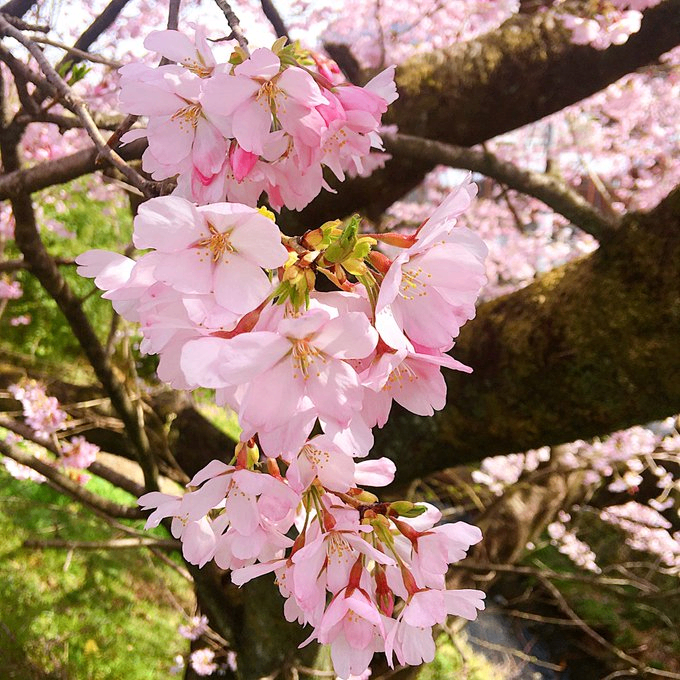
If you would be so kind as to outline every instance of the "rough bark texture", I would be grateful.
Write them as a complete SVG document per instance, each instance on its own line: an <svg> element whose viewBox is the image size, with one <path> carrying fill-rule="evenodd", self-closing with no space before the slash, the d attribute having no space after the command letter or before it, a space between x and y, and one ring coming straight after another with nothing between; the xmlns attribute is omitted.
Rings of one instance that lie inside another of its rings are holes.
<svg viewBox="0 0 680 680"><path fill-rule="evenodd" d="M680 43L680 0L668 0L645 12L641 30L621 46L614 46L604 51L571 44L568 31L542 15L521 14L510 19L501 28L475 40L411 58L398 68L396 76L399 98L390 108L386 122L398 124L400 132L463 146L471 146L535 121L590 96L630 72L654 62L664 53ZM289 215L289 223L300 228L313 228L333 215L356 211L375 219L390 205L419 183L431 165L409 159L394 158L385 168L366 179L358 179L343 183L331 182L339 192L335 195L324 193L300 214Z"/></svg>
<svg viewBox="0 0 680 680"><path fill-rule="evenodd" d="M449 400L445 410L426 420L399 410L393 414L385 429L377 433L375 451L396 460L400 482L464 462L478 461L483 457L591 437L631 425L665 417L680 410L680 355L677 348L680 335L680 190L676 189L652 213L629 216L613 239L591 255L546 274L529 287L482 305L475 320L465 326L454 351L456 357L474 368L473 375L450 372L447 377Z"/></svg>

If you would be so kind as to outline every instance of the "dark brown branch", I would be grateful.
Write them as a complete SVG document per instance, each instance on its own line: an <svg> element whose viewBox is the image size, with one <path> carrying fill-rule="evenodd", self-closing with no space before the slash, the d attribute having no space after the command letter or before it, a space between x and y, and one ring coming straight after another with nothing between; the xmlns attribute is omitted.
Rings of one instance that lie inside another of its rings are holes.
<svg viewBox="0 0 680 680"><path fill-rule="evenodd" d="M73 498L88 507L104 513L113 518L138 519L144 517L144 513L137 507L121 505L96 495L61 473L57 469L14 446L0 440L0 453L12 459L21 464L31 468L45 477L61 492Z"/></svg>
<svg viewBox="0 0 680 680"><path fill-rule="evenodd" d="M572 44L570 32L542 13L515 15L498 29L471 41L412 57L399 67L396 76L399 98L390 108L386 122L398 124L400 132L466 147L470 147L540 119L596 93L628 73L657 61L660 56L680 43L680 0L667 0L645 11L641 29L624 44L603 50ZM433 166L428 163L394 159L381 171L375 172L369 178L334 184L338 194L322 194L300 214L292 214L287 219L300 230L322 223L331 217L358 212L376 220L386 208L416 186Z"/></svg>
<svg viewBox="0 0 680 680"><path fill-rule="evenodd" d="M168 14L167 29L172 30L178 30L181 0L170 0Z"/></svg>
<svg viewBox="0 0 680 680"><path fill-rule="evenodd" d="M510 162L505 161L488 152L440 143L435 141L404 135L385 136L384 142L386 150L396 156L459 168L466 169L486 175L520 192L537 198L579 227L599 240L612 235L618 226L616 221L604 217L585 199L556 177L522 169Z"/></svg>
<svg viewBox="0 0 680 680"><path fill-rule="evenodd" d="M84 126L82 120L76 116L54 113L42 110L33 114L24 114L17 116L16 121L23 125L27 125L33 123L48 123L56 125L62 130L78 128L82 129ZM93 111L92 116L95 125L101 130L106 130L113 131L117 130L124 118L118 115L100 114Z"/></svg>
<svg viewBox="0 0 680 680"><path fill-rule="evenodd" d="M22 44L31 54L37 62L49 82L54 88L59 97L60 101L76 114L82 122L84 128L101 154L136 187L146 195L153 195L151 188L154 184L147 180L125 162L107 143L101 134L83 100L75 94L64 80L45 57L41 49L20 31L9 24L4 18L0 15L0 33L10 36Z"/></svg>
<svg viewBox="0 0 680 680"><path fill-rule="evenodd" d="M19 193L11 199L15 223L15 240L25 259L30 265L32 274L38 279L45 290L55 301L64 315L107 394L124 423L131 443L131 452L135 455L143 470L147 490L158 489L158 469L144 429L141 408L132 404L124 387L116 377L104 349L80 303L60 273L55 262L46 250L38 232L33 205L29 195ZM19 170L18 138L5 128L0 135L0 150L5 171Z"/></svg>
<svg viewBox="0 0 680 680"><path fill-rule="evenodd" d="M94 20L75 42L72 48L84 52L88 52L92 44L110 27L130 0L112 0L107 6ZM60 72L68 64L70 64L69 68L82 60L78 55L66 55L57 65L56 70Z"/></svg>
<svg viewBox="0 0 680 680"><path fill-rule="evenodd" d="M82 176L93 172L101 166L97 164L98 150L94 147L90 147L59 159L44 162L29 168L11 171L5 167L6 173L0 177L0 200L11 198L24 193L29 194L54 185L65 183ZM146 140L138 140L120 148L119 155L125 160L132 160L140 158L146 146Z"/></svg>
<svg viewBox="0 0 680 680"><path fill-rule="evenodd" d="M216 3L223 12L232 31L232 37L236 39L238 43L245 53L249 55L248 41L243 32L238 18L231 6L226 0L215 0Z"/></svg>
<svg viewBox="0 0 680 680"><path fill-rule="evenodd" d="M598 436L633 425L664 418L680 410L680 356L677 351L680 317L676 312L680 293L680 189L676 189L650 213L628 215L615 235L592 254L550 272L526 288L481 305L475 319L464 326L452 353L474 370L473 375L447 372L448 398L446 408L429 419L418 418L397 407L385 428L376 432L375 451L396 461L400 483L449 467L497 455Z"/></svg>
<svg viewBox="0 0 680 680"><path fill-rule="evenodd" d="M36 4L37 0L10 0L0 7L0 13L12 15L13 16L19 18L25 15L30 10L32 6Z"/></svg>
<svg viewBox="0 0 680 680"><path fill-rule="evenodd" d="M278 38L285 37L290 41L290 36L288 30L273 1L274 0L261 0L261 4L264 14L271 24Z"/></svg>
<svg viewBox="0 0 680 680"><path fill-rule="evenodd" d="M42 33L46 33L50 31L50 26L46 25L40 25L29 23L21 19L10 14L3 13L0 11L4 16L7 21L20 30L28 30Z"/></svg>
<svg viewBox="0 0 680 680"><path fill-rule="evenodd" d="M143 547L167 550L178 550L182 547L179 541L171 539L143 538L120 538L98 541L58 540L59 539L47 540L28 539L23 542L23 547L29 548L48 549L55 548L60 549L101 550L113 550L137 548Z"/></svg>

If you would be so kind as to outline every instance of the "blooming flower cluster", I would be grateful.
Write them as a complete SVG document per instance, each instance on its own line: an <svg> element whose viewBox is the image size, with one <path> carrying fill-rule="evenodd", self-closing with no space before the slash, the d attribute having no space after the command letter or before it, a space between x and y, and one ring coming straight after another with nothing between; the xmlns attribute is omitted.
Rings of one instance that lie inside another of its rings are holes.
<svg viewBox="0 0 680 680"><path fill-rule="evenodd" d="M57 448L60 455L56 458L48 457L41 447L35 454L40 459L67 472L72 479L84 484L90 477L81 471L87 469L95 460L100 447L88 442L83 436L76 436L66 440L57 438L55 434L64 429L68 415L61 407L56 397L48 396L43 385L36 380L26 379L16 384L10 385L8 391L22 406L24 421L32 430L37 440L50 440ZM18 479L28 479L41 483L46 479L40 474L17 462L5 457L2 462L12 476ZM24 442L21 437L9 432L10 443L30 446L31 442Z"/></svg>
<svg viewBox="0 0 680 680"><path fill-rule="evenodd" d="M612 45L620 45L626 42L632 34L637 33L640 29L643 16L642 11L658 4L661 0L608 0L598 3L599 11L592 17L577 16L570 14L560 15L565 26L572 31L572 42L576 44L589 44L598 49L605 49Z"/></svg>
<svg viewBox="0 0 680 680"><path fill-rule="evenodd" d="M18 281L11 281L4 277L0 277L0 300L4 300L17 299L21 297L23 293L21 286Z"/></svg>
<svg viewBox="0 0 680 680"><path fill-rule="evenodd" d="M128 113L148 116L147 129L128 132L124 142L146 136L149 146L143 157L143 166L156 180L178 176L177 194L202 204L227 200L254 205L263 191L274 208L303 209L325 186L322 169L327 166L341 181L347 172L355 174L367 172L363 162L373 148L382 148L377 132L382 115L397 96L393 79L394 68L385 70L362 88L346 82L323 61L280 39L271 49L261 48L248 55L232 41L226 46L232 50L228 61L218 63L203 33L198 29L194 41L177 31L156 31L146 38L145 47L174 62L155 68L137 62L121 68L120 108Z"/></svg>
<svg viewBox="0 0 680 680"><path fill-rule="evenodd" d="M329 222L297 238L282 236L269 211L232 202L198 206L179 196L156 197L141 205L132 238L138 247L151 250L135 261L114 253L93 250L79 256L80 273L93 278L123 317L141 323L143 351L160 354L159 375L177 388L215 388L218 401L237 412L242 433L231 462L213 461L190 480L183 497L151 492L139 500L151 512L148 527L172 517L172 534L181 540L185 559L200 566L212 559L240 585L261 574L275 571L288 619L313 626L309 639L330 645L336 672L344 678L365 672L375 651L414 665L435 656L431 628L453 613L472 619L484 604L481 591L446 591L445 576L449 564L463 558L468 548L482 539L480 530L462 522L437 527L441 515L436 509L403 501L383 504L363 486L384 486L392 481L396 468L387 458L362 461L372 447L372 427L385 425L393 400L417 414L430 415L444 406L446 389L441 366L470 371L447 354L461 326L474 315L474 303L484 282L485 245L472 231L456 225L456 217L468 207L476 189L467 178L414 234L359 234L359 219ZM322 274L340 290L321 293L314 284ZM399 248L393 260L377 249L379 240Z"/></svg>
<svg viewBox="0 0 680 680"><path fill-rule="evenodd" d="M38 437L48 438L60 429L67 418L67 414L62 410L56 397L48 396L43 386L35 380L24 380L19 383L10 385L8 389L11 395L21 403L26 424L33 430Z"/></svg>
<svg viewBox="0 0 680 680"><path fill-rule="evenodd" d="M680 532L676 531L672 535L669 531L672 527L671 523L657 511L633 500L623 505L606 508L600 514L601 519L622 529L627 534L626 543L633 549L654 554L667 566L676 569L680 569Z"/></svg>

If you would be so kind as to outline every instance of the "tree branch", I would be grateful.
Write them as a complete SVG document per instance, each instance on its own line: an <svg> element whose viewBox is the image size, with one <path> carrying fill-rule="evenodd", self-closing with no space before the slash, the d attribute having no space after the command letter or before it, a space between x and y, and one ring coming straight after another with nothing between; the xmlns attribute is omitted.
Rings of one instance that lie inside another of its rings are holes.
<svg viewBox="0 0 680 680"><path fill-rule="evenodd" d="M101 154L129 180L131 184L148 196L154 195L152 188L156 184L147 180L131 167L109 146L96 125L87 107L82 99L74 93L68 85L46 58L41 49L21 32L0 16L0 33L10 36L22 44L31 54L37 62L48 81L54 88L59 99L80 118L86 131Z"/></svg>
<svg viewBox="0 0 680 680"><path fill-rule="evenodd" d="M223 12L232 31L232 35L247 55L249 55L248 41L243 32L238 18L231 6L226 0L215 0L216 3Z"/></svg>
<svg viewBox="0 0 680 680"><path fill-rule="evenodd" d="M649 213L627 215L618 231L594 253L543 275L528 287L479 306L477 317L463 328L454 350L455 357L475 369L472 375L447 371L448 397L446 408L426 420L394 407L386 428L376 431L375 451L396 461L398 471L397 486L441 469L491 456L594 437L637 424L664 418L680 410L680 356L677 351L677 340L680 335L680 316L677 312L680 295L680 187Z"/></svg>
<svg viewBox="0 0 680 680"><path fill-rule="evenodd" d="M271 24L278 38L285 37L290 41L290 36L288 30L273 1L274 0L261 0L261 4L264 14Z"/></svg>
<svg viewBox="0 0 680 680"><path fill-rule="evenodd" d="M38 36L31 36L30 39L34 42L48 45L56 47L65 51L80 61L89 61L95 63L99 63L115 69L121 68L122 64L110 60L98 55L79 49L75 47L71 47L61 42Z"/></svg>
<svg viewBox="0 0 680 680"><path fill-rule="evenodd" d="M181 545L179 541L171 539L143 538L120 538L100 541L60 540L59 539L49 540L28 539L23 542L23 547L30 548L47 549L51 548L66 549L101 550L111 550L126 549L143 547L177 551L181 549Z"/></svg>
<svg viewBox="0 0 680 680"><path fill-rule="evenodd" d="M96 171L101 166L97 162L99 154L96 147L89 147L65 157L40 163L28 168L12 170L5 168L5 173L0 178L0 200L8 199L23 194L30 194L45 188L64 183ZM132 160L140 158L147 145L145 140L137 140L124 146L119 152L120 157L126 160ZM103 157L103 167L108 166L107 159Z"/></svg>
<svg viewBox="0 0 680 680"><path fill-rule="evenodd" d="M80 502L84 505L114 518L139 519L145 516L143 512L138 507L122 505L96 495L61 473L57 469L12 445L0 440L0 453L38 472L46 478L60 491Z"/></svg>
<svg viewBox="0 0 680 680"><path fill-rule="evenodd" d="M112 0L94 20L75 42L73 46L74 49L83 52L88 52L91 46L113 23L123 9L130 0ZM83 59L76 55L72 56L66 55L57 65L56 69L59 73L67 64L70 64L69 69Z"/></svg>
<svg viewBox="0 0 680 680"><path fill-rule="evenodd" d="M439 142L406 135L391 135L384 138L386 150L396 156L425 161L434 165L439 164L478 172L494 179L520 192L537 198L586 232L601 241L614 233L618 226L617 221L603 216L586 200L556 177L525 170L488 152L445 144Z"/></svg>
<svg viewBox="0 0 680 680"><path fill-rule="evenodd" d="M31 197L25 194L18 194L11 199L15 223L15 240L33 274L60 308L112 403L123 421L132 445L131 452L137 458L143 471L147 490L158 490L158 473L156 461L150 449L148 439L144 428L141 408L132 404L124 387L116 377L104 349L80 303L60 273L55 262L44 247L38 231ZM17 130L4 129L0 134L0 151L5 170L9 172L20 169Z"/></svg>
<svg viewBox="0 0 680 680"><path fill-rule="evenodd" d="M641 29L624 44L603 50L572 44L570 32L545 13L515 15L496 30L471 41L415 56L398 67L396 75L399 98L388 110L386 122L398 125L401 132L451 144L470 147L540 119L596 93L625 75L651 63L680 43L680 0L667 0L645 11ZM343 183L331 182L338 194L324 193L302 212L286 214L286 223L299 231L324 222L332 215L344 216L357 211L375 220L394 202L416 186L433 167L431 163L392 159L383 170L374 172L369 178L359 178Z"/></svg>

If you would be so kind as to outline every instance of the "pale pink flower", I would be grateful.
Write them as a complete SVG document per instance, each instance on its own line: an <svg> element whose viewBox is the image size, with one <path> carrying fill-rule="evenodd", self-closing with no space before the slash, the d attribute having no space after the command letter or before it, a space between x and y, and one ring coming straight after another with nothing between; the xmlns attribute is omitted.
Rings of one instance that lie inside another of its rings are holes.
<svg viewBox="0 0 680 680"><path fill-rule="evenodd" d="M234 69L234 75L217 74L206 86L202 102L227 136L233 136L244 150L260 155L264 153L264 146L271 131L274 115L284 131L307 146L318 146L321 132L325 126L323 119L314 107L328 102L319 87L308 73L297 67L281 68L281 61L270 49L261 48L254 51L250 57Z"/></svg>
<svg viewBox="0 0 680 680"><path fill-rule="evenodd" d="M227 153L227 142L223 135L206 117L200 102L203 79L180 66L170 65L154 68L139 64L129 64L120 69L121 78L120 107L126 113L149 116L146 130L132 130L123 136L123 141L128 142L145 136L150 144L143 157L143 166L156 179L163 179L179 173L191 172L193 168L208 182L221 170Z"/></svg>
<svg viewBox="0 0 680 680"><path fill-rule="evenodd" d="M218 665L214 662L215 652L207 648L203 648L194 651L190 654L189 661L192 668L199 676L210 676L218 669Z"/></svg>
<svg viewBox="0 0 680 680"><path fill-rule="evenodd" d="M405 349L395 352L385 351L376 357L370 367L361 374L362 384L368 388L364 393L364 418L368 424L383 427L389 416L392 400L417 415L432 416L436 410L440 410L446 405L446 383L440 371L440 366L471 373L470 368L439 351L419 347L419 351L411 352Z"/></svg>
<svg viewBox="0 0 680 680"><path fill-rule="evenodd" d="M237 314L245 314L259 305L271 293L271 284L263 269L272 269L284 264L288 253L281 243L279 230L273 222L257 210L241 204L221 203L198 207L179 197L167 196L149 200L140 207L135 223L134 243L138 248L153 248L164 257L157 259L153 274L157 279L183 293L203 294L214 293L217 304Z"/></svg>
<svg viewBox="0 0 680 680"><path fill-rule="evenodd" d="M205 338L188 343L182 354L181 366L189 381L209 387L220 387L247 383L240 404L239 414L245 437L282 426L299 413L307 396L311 400L316 414L330 421L347 424L361 406L362 390L357 374L345 360L362 358L372 353L378 336L362 312L350 312L340 317L331 315L332 310L315 308L294 317L282 317L275 325L276 331L255 331L229 339ZM303 438L297 448L301 448L313 424L312 420L306 422L307 431L298 433ZM287 395L285 400L271 399L272 392Z"/></svg>
<svg viewBox="0 0 680 680"><path fill-rule="evenodd" d="M60 461L64 466L79 469L87 469L96 459L97 454L100 450L98 446L90 443L83 437L73 437L67 442L62 442L61 446L63 455Z"/></svg>
<svg viewBox="0 0 680 680"><path fill-rule="evenodd" d="M208 630L208 618L204 615L199 616L194 616L189 619L189 623L180 625L178 631L181 636L189 640L197 640L202 634Z"/></svg>
<svg viewBox="0 0 680 680"><path fill-rule="evenodd" d="M0 278L0 300L8 300L20 298L23 294L22 287L18 281L10 281L4 278Z"/></svg>
<svg viewBox="0 0 680 680"><path fill-rule="evenodd" d="M307 441L297 457L293 458L290 466L286 473L286 477L292 487L301 492L307 489L316 478L327 490L345 492L353 485L355 476L355 464L351 454L339 448L328 435L319 435Z"/></svg>
<svg viewBox="0 0 680 680"><path fill-rule="evenodd" d="M144 47L161 55L169 60L177 63L195 75L201 78L207 78L212 74L216 65L216 61L205 35L204 30L199 27L196 31L193 43L187 35L175 30L163 30L150 32L144 42ZM235 41L229 44L234 45Z"/></svg>
<svg viewBox="0 0 680 680"><path fill-rule="evenodd" d="M475 315L475 302L486 279L484 261L488 251L482 240L474 233L464 227L454 227L456 215L470 203L471 185L462 185L448 197L416 235L414 244L395 258L381 283L376 309L376 326L383 340L394 349L409 348L411 342L422 346L449 349L461 326Z"/></svg>

